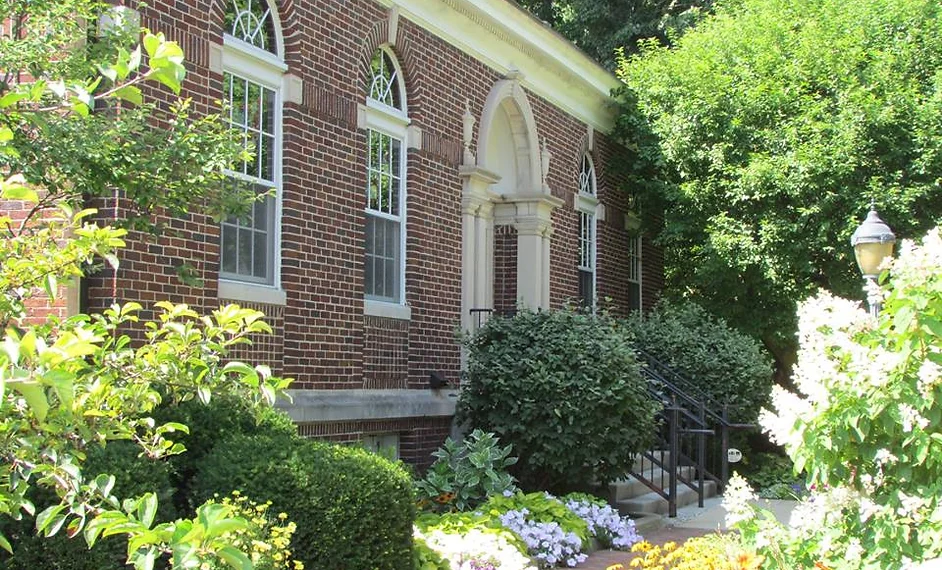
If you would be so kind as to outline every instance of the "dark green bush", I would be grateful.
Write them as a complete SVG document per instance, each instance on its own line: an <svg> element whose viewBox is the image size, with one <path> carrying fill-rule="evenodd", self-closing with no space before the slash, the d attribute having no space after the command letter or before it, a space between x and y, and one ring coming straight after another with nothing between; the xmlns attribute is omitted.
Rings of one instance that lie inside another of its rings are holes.
<svg viewBox="0 0 942 570"><path fill-rule="evenodd" d="M691 303L674 303L663 301L645 315L634 315L626 321L634 337L637 346L678 372L718 404L729 404L731 417L740 421L754 421L761 407L767 404L773 381L771 359L756 340L729 327L725 321L711 315L698 305Z"/></svg>
<svg viewBox="0 0 942 570"><path fill-rule="evenodd" d="M496 433L503 443L511 444L520 461L510 468L525 489L562 492L612 480L624 474L631 463L633 454L645 448L651 441L657 404L647 395L629 335L611 319L569 310L535 312L523 311L511 318L493 318L468 341L469 354L468 371L459 402L459 419L472 427Z"/></svg>
<svg viewBox="0 0 942 570"><path fill-rule="evenodd" d="M281 435L239 436L229 438L216 446L201 462L193 488L193 500L198 503L216 494L225 495L236 489L257 501L272 501L272 512L285 512L298 527L292 541L292 552L307 568L338 570L411 570L413 561L412 544L412 527L415 511L411 480L403 468L377 455L362 449L334 445Z"/></svg>
<svg viewBox="0 0 942 570"><path fill-rule="evenodd" d="M184 402L164 404L155 411L154 415L158 423L177 422L188 426L189 434L179 432L172 434L172 439L186 447L186 452L171 457L172 481L176 491L174 499L177 508L183 511L193 510L199 503L194 504L189 499L191 482L204 458L220 443L233 436L247 434L260 434L293 436L296 432L296 427L284 412L267 406L255 407L236 397L214 396L207 405L195 399Z"/></svg>
<svg viewBox="0 0 942 570"><path fill-rule="evenodd" d="M64 529L51 538L41 538L36 533L33 520L14 521L3 518L1 531L9 538L14 546L14 555L0 555L0 568L7 570L114 570L126 568L127 540L122 536L103 538L90 551L82 535L69 539ZM138 496L148 492L156 492L159 501L158 522L170 521L178 517L172 499L173 492L170 476L170 466L165 462L139 457L140 447L125 441L114 441L103 447L92 447L88 452L83 472L89 480L101 473L108 473L115 476L114 494L122 498ZM45 489L37 488L33 498L38 512L58 500Z"/></svg>

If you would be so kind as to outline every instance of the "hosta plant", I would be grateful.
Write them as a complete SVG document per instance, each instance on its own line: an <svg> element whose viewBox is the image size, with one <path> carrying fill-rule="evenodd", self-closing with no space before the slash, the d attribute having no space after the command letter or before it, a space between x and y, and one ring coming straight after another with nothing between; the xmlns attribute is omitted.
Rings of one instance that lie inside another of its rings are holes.
<svg viewBox="0 0 942 570"><path fill-rule="evenodd" d="M518 458L511 456L511 446L499 447L499 439L492 433L475 430L459 443L448 437L440 449L432 453L437 458L424 478L415 483L416 494L421 506L436 511L458 510L463 511L477 506L491 496L516 491L515 479L505 470L516 462Z"/></svg>

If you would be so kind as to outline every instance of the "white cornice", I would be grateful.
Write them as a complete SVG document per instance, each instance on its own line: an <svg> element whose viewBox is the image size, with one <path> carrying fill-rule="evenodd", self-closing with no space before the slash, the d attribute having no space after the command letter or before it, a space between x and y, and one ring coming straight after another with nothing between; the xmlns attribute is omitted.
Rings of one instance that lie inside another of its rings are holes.
<svg viewBox="0 0 942 570"><path fill-rule="evenodd" d="M506 0L378 0L384 7L397 6L401 15L502 74L514 69L522 71L524 87L601 132L610 132L615 116L610 92L621 84L616 78L564 38L521 8Z"/></svg>

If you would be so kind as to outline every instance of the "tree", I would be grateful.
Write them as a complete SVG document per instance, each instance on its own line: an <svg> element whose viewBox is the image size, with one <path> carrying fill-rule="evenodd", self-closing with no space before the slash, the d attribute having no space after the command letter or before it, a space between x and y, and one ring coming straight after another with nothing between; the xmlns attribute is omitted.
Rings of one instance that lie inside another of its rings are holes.
<svg viewBox="0 0 942 570"><path fill-rule="evenodd" d="M88 0L12 1L0 6L0 20L10 25L13 33L0 39L0 69L6 70L0 93L0 199L24 204L25 220L0 215L0 320L6 327L0 347L0 517L35 517L37 530L48 536L64 529L71 537L82 532L90 547L102 536L128 535L128 559L139 568L150 568L164 556L173 568L191 567L216 558L243 570L252 568L248 557L233 546L232 532L249 526L232 504L208 503L200 507L195 518L155 526L156 495L122 498L113 495L114 476L103 475L88 481L81 472L86 450L114 440L131 440L147 457L158 458L183 451L169 439L186 425L156 423L149 415L161 401L199 398L205 402L217 391L271 404L289 381L272 377L268 369L225 360L230 347L247 342L249 335L271 331L258 312L229 305L202 317L185 306L159 302L159 322L144 324L144 340L135 344L121 332L137 322L138 304L115 306L101 315L83 315L33 326L26 319L26 301L43 292L54 298L59 283L82 275L89 262L99 258L115 265L126 229L90 223L94 211L80 209L85 198L122 193L135 208L124 222L133 227L154 227L152 215L158 211L172 214L194 208L221 215L247 206L223 191L220 170L243 152L217 116L189 119L186 102L164 109L144 104L142 85L159 85L178 93L185 73L181 49L158 34L119 27L89 41L85 23L97 21L109 7ZM53 491L60 501L37 514L32 500L36 486ZM14 545L0 535L0 546L9 551Z"/></svg>
<svg viewBox="0 0 942 570"><path fill-rule="evenodd" d="M655 38L664 43L693 25L712 7L713 0L522 0L520 4L549 24L606 68L615 69L617 61L616 54L621 50L631 53L636 51L639 40Z"/></svg>
<svg viewBox="0 0 942 570"><path fill-rule="evenodd" d="M898 235L911 236L923 231L942 215L942 20L939 3L929 0L738 0L724 5L670 48L649 43L640 55L622 60L618 72L627 86L620 97L627 103L619 124L621 137L630 144L647 144L644 154L661 172L639 188L650 209L665 212L660 244L665 247L668 288L677 295L689 297L738 328L763 340L783 371L794 361L795 303L823 286L845 296L862 298L861 283L848 241L872 199Z"/></svg>

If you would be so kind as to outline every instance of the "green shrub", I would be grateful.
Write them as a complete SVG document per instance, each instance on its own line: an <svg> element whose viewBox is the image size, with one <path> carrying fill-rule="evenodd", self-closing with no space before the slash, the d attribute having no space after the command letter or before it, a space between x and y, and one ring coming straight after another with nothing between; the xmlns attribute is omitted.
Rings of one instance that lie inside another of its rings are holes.
<svg viewBox="0 0 942 570"><path fill-rule="evenodd" d="M180 510L190 510L199 504L190 501L190 486L199 466L216 445L236 435L259 434L293 436L297 430L292 421L284 412L267 406L261 407L251 405L243 399L234 397L214 396L207 405L196 399L162 405L155 411L154 416L157 422L179 422L189 427L189 434L179 432L172 434L174 441L183 444L187 452L170 457L170 462L173 469L172 480L176 491L174 502Z"/></svg>
<svg viewBox="0 0 942 570"><path fill-rule="evenodd" d="M654 416L658 406L647 394L628 334L611 319L568 310L534 312L525 310L510 318L491 318L468 342L469 354L468 371L459 402L459 419L474 427L497 434L502 442L511 444L520 461L510 469L524 488L563 491L609 481L624 474L630 465L634 454L648 445L654 432Z"/></svg>
<svg viewBox="0 0 942 570"><path fill-rule="evenodd" d="M21 521L3 519L0 531L8 537L14 546L14 555L0 558L0 568L7 570L114 570L127 568L127 540L125 536L114 536L100 539L90 551L82 535L70 539L64 530L51 537L43 538L36 534L34 519L27 517ZM172 500L173 490L170 477L170 468L167 462L140 457L140 447L128 441L113 441L104 447L96 446L89 449L83 471L85 478L92 479L101 472L115 475L114 494L119 497L133 497L149 492L157 493L159 503L157 522L173 521L177 516ZM45 489L35 488L33 499L38 512L59 500Z"/></svg>
<svg viewBox="0 0 942 570"><path fill-rule="evenodd" d="M651 311L644 315L637 314L628 319L627 323L638 347L675 370L718 404L729 404L731 417L739 421L754 421L761 407L767 405L773 382L771 360L756 340L729 327L726 322L711 315L698 305L689 302L677 303L662 301Z"/></svg>
<svg viewBox="0 0 942 570"><path fill-rule="evenodd" d="M202 461L194 482L192 501L197 502L237 490L257 501L270 501L275 512L285 512L298 527L292 539L291 551L307 568L339 570L406 570L412 568L412 525L415 515L411 480L403 468L366 450L306 440L281 434L253 436L236 435L217 445Z"/></svg>
<svg viewBox="0 0 942 570"><path fill-rule="evenodd" d="M473 508L493 495L516 491L515 479L505 470L518 461L516 457L510 457L511 446L499 447L497 438L491 433L475 430L459 444L449 437L433 455L437 458L423 479L416 481L415 489L420 505L431 510L467 510Z"/></svg>

